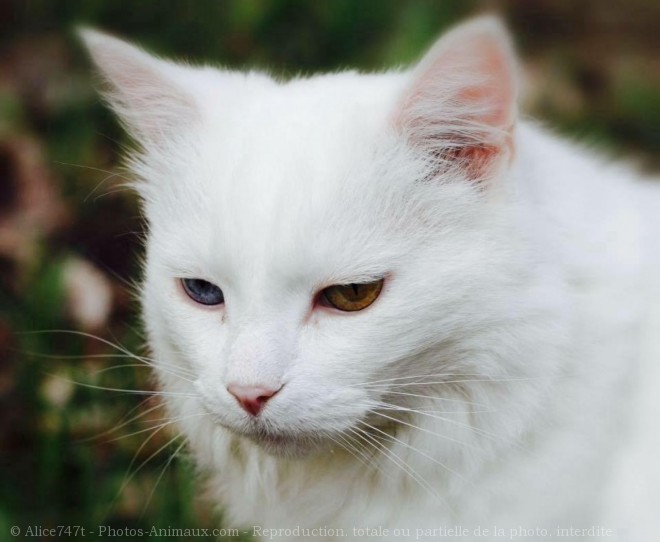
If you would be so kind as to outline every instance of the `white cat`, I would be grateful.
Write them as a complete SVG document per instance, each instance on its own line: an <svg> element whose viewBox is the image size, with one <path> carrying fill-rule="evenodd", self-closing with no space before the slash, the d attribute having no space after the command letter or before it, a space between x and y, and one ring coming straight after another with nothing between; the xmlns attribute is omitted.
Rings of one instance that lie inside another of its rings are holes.
<svg viewBox="0 0 660 542"><path fill-rule="evenodd" d="M281 82L261 73L194 67L161 60L117 39L88 30L82 34L108 86L108 100L141 147L130 162L149 226L142 303L160 382L194 454L232 526L245 525L261 538L284 540L362 539L397 540L607 539L646 542L660 539L659 347L660 188L517 116L517 69L508 36L497 20L483 17L459 26L441 39L412 71L379 74L339 73Z"/></svg>

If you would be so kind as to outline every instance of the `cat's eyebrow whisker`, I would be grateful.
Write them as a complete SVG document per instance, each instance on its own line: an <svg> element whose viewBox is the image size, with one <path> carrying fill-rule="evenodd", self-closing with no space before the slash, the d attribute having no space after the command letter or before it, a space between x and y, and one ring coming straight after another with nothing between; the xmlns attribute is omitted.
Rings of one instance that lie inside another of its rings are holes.
<svg viewBox="0 0 660 542"><path fill-rule="evenodd" d="M465 482L470 483L467 479L457 472L443 463L429 455L421 450L382 430L362 420L360 423L366 426L371 430L376 431L385 437L404 446L409 449L418 453L435 464L452 473Z"/></svg>
<svg viewBox="0 0 660 542"><path fill-rule="evenodd" d="M85 197L82 202L87 202L98 189L109 180L115 177L121 178L125 180L126 179L119 174L113 173L105 177L98 183L94 187ZM95 203L100 196L96 196L94 200Z"/></svg>
<svg viewBox="0 0 660 542"><path fill-rule="evenodd" d="M128 183L130 180L121 173L117 172L113 172L105 169L86 165L63 162L59 161L53 162L56 164L84 169L108 174L87 194L87 195L82 201L85 202L106 182L111 179L116 177L121 179Z"/></svg>
<svg viewBox="0 0 660 542"><path fill-rule="evenodd" d="M86 165L82 164L77 164L59 161L54 161L53 163L67 166L90 170L98 172L105 173L112 176L116 176L122 179L127 182L130 182L130 180L122 175L121 173L115 172L101 168Z"/></svg>
<svg viewBox="0 0 660 542"><path fill-rule="evenodd" d="M92 200L96 203L100 199L109 195L116 194L114 193L128 192L133 191L132 186L125 184L127 185L120 185L103 193L99 194Z"/></svg>

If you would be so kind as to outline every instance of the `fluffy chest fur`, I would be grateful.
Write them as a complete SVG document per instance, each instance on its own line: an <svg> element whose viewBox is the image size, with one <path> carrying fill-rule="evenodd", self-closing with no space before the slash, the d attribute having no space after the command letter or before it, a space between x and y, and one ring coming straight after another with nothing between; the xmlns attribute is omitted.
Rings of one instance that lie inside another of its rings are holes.
<svg viewBox="0 0 660 542"><path fill-rule="evenodd" d="M621 507L621 501L652 502L658 475L646 451L653 448L653 382L657 383L657 348L652 325L657 294L659 189L528 122L517 121L515 64L506 35L495 21L483 18L455 30L440 40L412 72L374 75L347 73L279 83L265 76L177 65L153 58L121 41L94 33L86 37L93 55L110 84L110 100L143 148L132 161L149 226L142 302L160 383L215 497L235 523L270 528L340 528L344 539L361 539L358 528L381 528L379 538L400 540L403 528L418 539L436 539L441 528L458 524L479 541L500 535L492 527L555 530L560 527L638 528L642 540L654 527L650 506ZM352 302L336 304L337 291ZM361 291L374 294L362 305Z"/></svg>

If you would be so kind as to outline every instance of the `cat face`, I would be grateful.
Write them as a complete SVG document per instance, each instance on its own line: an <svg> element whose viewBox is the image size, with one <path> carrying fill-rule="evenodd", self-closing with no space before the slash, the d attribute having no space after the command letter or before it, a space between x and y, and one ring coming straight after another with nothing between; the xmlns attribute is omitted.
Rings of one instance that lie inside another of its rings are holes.
<svg viewBox="0 0 660 542"><path fill-rule="evenodd" d="M412 73L369 75L346 73L278 83L264 75L185 67L158 60L116 39L88 32L87 43L110 86L110 100L142 148L132 161L149 226L143 301L146 322L163 386L213 424L254 442L276 455L300 455L331 445L365 419L379 428L398 423L400 409L420 402L396 386L419 374L431 381L447 375L485 370L483 361L475 368L471 342L485 325L510 309L498 293L498 281L515 273L516 260L502 234L505 225L496 195L511 149L515 91L508 43L497 24L487 18L458 29L439 42Z"/></svg>

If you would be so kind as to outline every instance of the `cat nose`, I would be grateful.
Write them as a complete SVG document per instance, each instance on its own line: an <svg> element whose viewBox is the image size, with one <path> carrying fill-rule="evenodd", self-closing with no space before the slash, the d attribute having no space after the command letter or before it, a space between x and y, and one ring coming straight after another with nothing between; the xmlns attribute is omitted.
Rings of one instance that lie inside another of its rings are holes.
<svg viewBox="0 0 660 542"><path fill-rule="evenodd" d="M273 389L261 386L255 386L230 384L226 386L230 394L234 396L243 409L249 414L253 416L257 416L263 408L268 400L272 398L281 388L277 389Z"/></svg>

